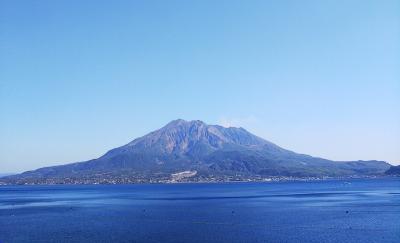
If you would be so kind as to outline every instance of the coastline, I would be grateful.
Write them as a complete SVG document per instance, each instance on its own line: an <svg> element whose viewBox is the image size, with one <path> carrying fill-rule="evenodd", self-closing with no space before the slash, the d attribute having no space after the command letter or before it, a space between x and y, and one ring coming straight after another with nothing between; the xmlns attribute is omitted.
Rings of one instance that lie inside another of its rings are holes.
<svg viewBox="0 0 400 243"><path fill-rule="evenodd" d="M339 181L365 179L381 179L400 178L400 175L372 175L368 176L362 175L364 176L331 177L272 177L260 179L256 179L228 180L183 180L179 181L165 180L134 181L124 182L118 182L114 180L102 180L100 179L95 182L88 180L76 180L72 183L70 180L62 181L51 179L46 180L48 181L34 181L36 182L29 181L7 182L1 181L0 177L0 186L32 186L36 185L40 186L71 185L133 185L172 184L225 184L248 183L263 183L288 182L302 182L325 181Z"/></svg>

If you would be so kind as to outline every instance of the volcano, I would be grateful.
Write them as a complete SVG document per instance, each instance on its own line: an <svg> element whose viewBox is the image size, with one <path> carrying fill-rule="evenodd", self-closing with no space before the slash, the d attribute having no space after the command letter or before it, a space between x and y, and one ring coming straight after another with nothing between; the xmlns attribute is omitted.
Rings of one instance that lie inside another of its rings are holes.
<svg viewBox="0 0 400 243"><path fill-rule="evenodd" d="M58 166L47 167L0 179L4 183L90 183L113 182L117 183L136 182L158 182L179 180L190 181L204 181L211 180L224 181L230 178L241 179L279 177L341 177L382 175L391 165L383 161L333 161L298 153L288 150L255 135L242 128L231 127L227 128L217 125L209 125L199 120L189 121L179 119L171 122L165 126L142 137L136 139L127 144L109 151L97 159Z"/></svg>

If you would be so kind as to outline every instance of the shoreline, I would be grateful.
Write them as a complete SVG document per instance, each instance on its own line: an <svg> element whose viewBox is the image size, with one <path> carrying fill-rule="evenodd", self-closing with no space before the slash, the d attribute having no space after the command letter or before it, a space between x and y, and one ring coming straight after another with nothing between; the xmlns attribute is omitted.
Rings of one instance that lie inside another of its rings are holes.
<svg viewBox="0 0 400 243"><path fill-rule="evenodd" d="M393 179L400 178L400 175L376 175L374 176L368 176L346 177L341 177L303 178L298 178L294 177L290 178L271 178L268 180L237 180L215 181L165 181L143 182L138 182L118 183L106 181L93 183L87 182L63 183L43 183L37 182L5 183L0 181L0 187L5 186L59 186L88 185L86 186L94 185L92 186L101 185L163 185L186 184L226 184L263 183L267 184L271 183L284 182L304 182L327 181L341 181L350 180L369 179L373 180L386 179Z"/></svg>

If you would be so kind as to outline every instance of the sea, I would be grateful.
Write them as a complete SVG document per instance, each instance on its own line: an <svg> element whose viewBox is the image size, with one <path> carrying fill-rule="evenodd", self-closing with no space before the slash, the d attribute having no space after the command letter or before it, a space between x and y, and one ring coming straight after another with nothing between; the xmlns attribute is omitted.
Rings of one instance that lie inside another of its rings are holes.
<svg viewBox="0 0 400 243"><path fill-rule="evenodd" d="M362 179L252 183L162 184L113 185L0 186L0 243L35 242L197 242L326 242L361 242L400 242L400 178L388 178L384 179Z"/></svg>

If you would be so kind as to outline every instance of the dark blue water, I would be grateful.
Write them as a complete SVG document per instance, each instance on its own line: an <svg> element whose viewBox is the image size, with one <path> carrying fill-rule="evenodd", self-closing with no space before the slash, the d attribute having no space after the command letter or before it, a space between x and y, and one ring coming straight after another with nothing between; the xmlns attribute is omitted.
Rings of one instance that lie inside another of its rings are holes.
<svg viewBox="0 0 400 243"><path fill-rule="evenodd" d="M194 184L87 186L6 186L0 187L0 242L160 242L341 242L400 242L400 179L375 179L364 180L305 182L254 183L218 184Z"/></svg>

